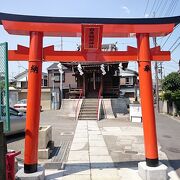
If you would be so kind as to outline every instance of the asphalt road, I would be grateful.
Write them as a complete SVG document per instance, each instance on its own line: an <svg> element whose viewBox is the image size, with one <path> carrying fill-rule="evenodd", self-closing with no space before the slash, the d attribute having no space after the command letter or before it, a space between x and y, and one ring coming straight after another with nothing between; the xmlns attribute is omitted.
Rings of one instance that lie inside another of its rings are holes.
<svg viewBox="0 0 180 180"><path fill-rule="evenodd" d="M156 121L157 131L158 141L160 144L163 152L165 152L169 160L170 165L175 169L179 177L180 177L180 120L176 120L166 115L160 114L156 114Z"/></svg>

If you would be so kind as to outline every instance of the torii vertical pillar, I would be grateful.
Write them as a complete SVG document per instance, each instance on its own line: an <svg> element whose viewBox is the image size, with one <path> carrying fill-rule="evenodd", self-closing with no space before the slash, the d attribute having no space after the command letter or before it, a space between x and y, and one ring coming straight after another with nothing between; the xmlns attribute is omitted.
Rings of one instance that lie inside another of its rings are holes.
<svg viewBox="0 0 180 180"><path fill-rule="evenodd" d="M27 114L26 123L25 140L25 144L24 165L24 172L27 173L32 173L37 171L38 155L38 132L39 128L40 110L41 89L42 67L43 35L43 33L39 32L31 32L30 35L30 43L29 58L28 79L28 85L27 106Z"/></svg>
<svg viewBox="0 0 180 180"><path fill-rule="evenodd" d="M153 93L152 84L151 63L150 59L151 57L150 53L149 36L148 34L139 34L137 35L138 49L138 60L139 74L140 88L140 92L142 111L142 116L143 124L144 138L145 150L146 162L147 166L154 167L158 166L159 161L158 158L157 138L156 133L155 115L154 112Z"/></svg>

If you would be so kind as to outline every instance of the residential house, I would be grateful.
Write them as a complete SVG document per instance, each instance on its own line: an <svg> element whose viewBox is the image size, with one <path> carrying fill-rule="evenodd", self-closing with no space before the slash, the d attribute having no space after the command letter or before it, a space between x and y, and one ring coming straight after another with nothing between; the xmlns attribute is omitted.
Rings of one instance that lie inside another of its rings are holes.
<svg viewBox="0 0 180 180"><path fill-rule="evenodd" d="M11 86L17 89L10 89L10 93L14 93L10 97L11 106L13 106L18 101L23 99L27 99L27 95L28 91L27 87L28 85L28 70L25 70L14 77L13 81L10 82L10 86ZM41 93L41 105L43 110L46 109L50 109L51 99L51 90L52 89L48 88L48 82L47 73L44 73L43 71L42 76ZM16 97L15 99L14 95L16 91Z"/></svg>
<svg viewBox="0 0 180 180"><path fill-rule="evenodd" d="M28 70L26 70L20 73L14 77L14 81L12 83L16 88L21 89L26 89L28 85ZM47 87L48 84L47 79L47 73L42 72L42 82L41 86L43 87Z"/></svg>
<svg viewBox="0 0 180 180"><path fill-rule="evenodd" d="M73 69L73 67L69 68L63 65L63 69L62 67L64 73L62 74L63 88L63 97L67 97L70 88L77 88L77 84L75 76ZM48 74L48 87L52 89L51 90L60 94L59 92L60 88L60 74L59 69L57 65L58 65L58 63L54 63L47 68Z"/></svg>
<svg viewBox="0 0 180 180"><path fill-rule="evenodd" d="M124 69L122 69L119 74L120 78L120 96L131 97L131 98L134 97L139 97L139 84L138 73L136 71L128 69L122 70Z"/></svg>

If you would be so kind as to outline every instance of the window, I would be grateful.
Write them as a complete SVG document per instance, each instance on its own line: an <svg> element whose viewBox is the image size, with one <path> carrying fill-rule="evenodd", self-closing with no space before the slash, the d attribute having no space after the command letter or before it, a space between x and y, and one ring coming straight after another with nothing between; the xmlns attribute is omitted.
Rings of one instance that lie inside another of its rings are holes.
<svg viewBox="0 0 180 180"><path fill-rule="evenodd" d="M133 78L131 77L126 77L125 80L125 84L128 85L133 85Z"/></svg>
<svg viewBox="0 0 180 180"><path fill-rule="evenodd" d="M60 73L54 73L54 82L60 82ZM62 81L65 82L65 73L63 73L62 77Z"/></svg>
<svg viewBox="0 0 180 180"><path fill-rule="evenodd" d="M60 80L60 73L54 73L54 82L59 82Z"/></svg>
<svg viewBox="0 0 180 180"><path fill-rule="evenodd" d="M130 78L128 77L129 78L125 78L125 80L126 84L130 84Z"/></svg>
<svg viewBox="0 0 180 180"><path fill-rule="evenodd" d="M47 79L44 79L44 86L47 86Z"/></svg>
<svg viewBox="0 0 180 180"><path fill-rule="evenodd" d="M46 87L47 87L47 79L42 79L41 82L41 86Z"/></svg>

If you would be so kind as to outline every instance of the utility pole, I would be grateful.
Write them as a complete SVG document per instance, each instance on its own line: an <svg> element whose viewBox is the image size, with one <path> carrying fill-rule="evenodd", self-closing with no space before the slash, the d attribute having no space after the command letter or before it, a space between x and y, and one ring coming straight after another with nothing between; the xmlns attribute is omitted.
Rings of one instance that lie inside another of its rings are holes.
<svg viewBox="0 0 180 180"><path fill-rule="evenodd" d="M179 61L179 75L180 73L180 59Z"/></svg>
<svg viewBox="0 0 180 180"><path fill-rule="evenodd" d="M159 103L159 84L158 80L159 82L158 75L158 64L156 60L155 63L155 74L156 88L156 101L158 113L160 112ZM154 44L156 48L156 37L154 37Z"/></svg>
<svg viewBox="0 0 180 180"><path fill-rule="evenodd" d="M158 74L158 64L156 60L155 63L155 74L156 88L156 101L158 113L160 112L159 103L159 89ZM156 37L153 38L155 47L157 46ZM154 13L154 18L155 16L155 11Z"/></svg>
<svg viewBox="0 0 180 180"><path fill-rule="evenodd" d="M162 61L160 64L160 70L161 80L162 82L163 76L163 72Z"/></svg>
<svg viewBox="0 0 180 180"><path fill-rule="evenodd" d="M61 104L62 106L63 96L63 73L64 73L62 64L60 63L57 65L60 73L60 93L61 97L60 95L61 99Z"/></svg>

